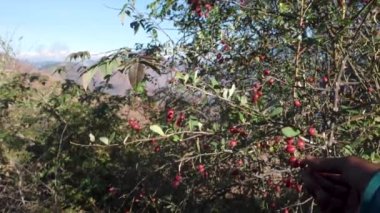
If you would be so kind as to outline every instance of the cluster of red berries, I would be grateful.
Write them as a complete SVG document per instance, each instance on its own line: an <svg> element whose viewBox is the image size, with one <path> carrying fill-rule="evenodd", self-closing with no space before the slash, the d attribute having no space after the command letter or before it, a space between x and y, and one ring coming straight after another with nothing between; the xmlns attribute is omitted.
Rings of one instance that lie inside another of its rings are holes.
<svg viewBox="0 0 380 213"><path fill-rule="evenodd" d="M170 123L174 121L175 115L175 110L171 108L169 108L166 115L166 119L168 123ZM177 118L175 124L176 122L176 126L181 126L183 122L186 118L185 114L182 112L180 112Z"/></svg>
<svg viewBox="0 0 380 213"><path fill-rule="evenodd" d="M263 94L262 91L262 87L260 83L257 82L253 84L252 89L252 96L251 98L253 103L257 103L260 98L261 98Z"/></svg>
<svg viewBox="0 0 380 213"><path fill-rule="evenodd" d="M177 188L178 188L182 181L182 176L179 174L177 174L174 178L172 182L172 187L176 189Z"/></svg>
<svg viewBox="0 0 380 213"><path fill-rule="evenodd" d="M271 72L269 69L265 69L263 72L263 76L266 77L270 76ZM270 86L274 85L275 81L275 79L271 77L267 80L267 82ZM261 55L260 57L262 57ZM261 62L261 59L260 60Z"/></svg>
<svg viewBox="0 0 380 213"><path fill-rule="evenodd" d="M266 182L267 186L269 186L276 194L280 194L282 190L283 187L287 187L286 188L295 190L298 193L302 192L302 185L295 180L289 176L288 177L284 177L283 179L276 183L273 182L272 179L267 179ZM268 194L263 195L266 197L267 195Z"/></svg>
<svg viewBox="0 0 380 213"><path fill-rule="evenodd" d="M300 137L297 139L297 143L298 144L294 145L294 138L292 137L288 137L290 138L285 138L286 146L285 151L291 155L289 159L289 163L292 167L296 168L300 166L300 162L294 155L297 149L302 152L305 148L305 141L301 138ZM317 132L315 128L313 127L309 127L308 132L309 136L313 137L316 136Z"/></svg>
<svg viewBox="0 0 380 213"><path fill-rule="evenodd" d="M297 149L301 151L303 151L305 148L305 143L303 139L302 138L298 138L297 143L298 144L294 145L294 138L292 137L288 137L290 138L285 138L286 146L285 151L291 155L289 159L289 163L291 167L296 168L300 166L300 161L294 155L294 154Z"/></svg>
<svg viewBox="0 0 380 213"><path fill-rule="evenodd" d="M213 8L213 4L212 3L208 3L204 2L201 0L188 0L188 4L191 6L191 10L195 12L199 18L204 16L206 18L208 17L209 13Z"/></svg>
<svg viewBox="0 0 380 213"><path fill-rule="evenodd" d="M241 127L239 127L233 126L229 128L229 132L232 134L236 134L244 136L247 136L247 134L243 128Z"/></svg>
<svg viewBox="0 0 380 213"><path fill-rule="evenodd" d="M134 130L138 132L142 129L140 125L139 121L138 121L135 119L129 119L128 122L129 126Z"/></svg>

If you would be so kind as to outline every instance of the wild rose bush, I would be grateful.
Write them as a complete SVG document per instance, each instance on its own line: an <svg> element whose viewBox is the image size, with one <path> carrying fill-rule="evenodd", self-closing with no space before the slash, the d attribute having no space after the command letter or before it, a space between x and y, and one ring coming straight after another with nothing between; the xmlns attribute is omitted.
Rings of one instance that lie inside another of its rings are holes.
<svg viewBox="0 0 380 213"><path fill-rule="evenodd" d="M215 1L201 0L177 1L155 0L149 4L150 14L144 17L134 9L133 1L127 3L120 12L121 17L131 16L130 26L136 31L142 29L152 35L153 40L146 52L150 57L158 57L163 51L149 51L162 48L156 39L161 30L154 20L172 20L184 37L171 45L172 54L169 58L173 63L156 69L156 71L173 70L174 78L169 81L166 89L152 97L143 89L150 79L138 68L128 73L134 89L126 100L115 98L101 98L99 94L87 93L73 85L64 87L66 95L50 97L48 106L55 107L53 111L49 108L40 109L45 113L60 118L47 140L56 145L63 144L58 151L46 145L49 155L34 160L46 167L40 179L57 191L60 199L50 201L65 208L130 212L205 212L248 211L299 212L306 209L315 209L312 199L303 189L298 175L300 159L308 155L324 157L331 156L357 155L373 161L379 161L378 143L380 138L380 78L378 49L379 45L378 12L376 1L274 1ZM125 103L135 110L143 112L144 118L130 114L124 120L114 115ZM140 59L147 66L146 55Z"/></svg>

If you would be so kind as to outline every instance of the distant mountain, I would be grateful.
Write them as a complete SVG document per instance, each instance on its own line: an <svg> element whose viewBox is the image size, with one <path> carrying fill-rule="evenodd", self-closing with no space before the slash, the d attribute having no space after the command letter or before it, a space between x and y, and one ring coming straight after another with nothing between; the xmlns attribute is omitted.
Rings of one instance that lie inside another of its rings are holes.
<svg viewBox="0 0 380 213"><path fill-rule="evenodd" d="M36 61L34 62L29 62L33 65L38 69L42 70L45 69L50 69L48 68L56 66L62 63L61 61Z"/></svg>
<svg viewBox="0 0 380 213"><path fill-rule="evenodd" d="M80 85L82 84L81 70L79 69L83 66L90 66L97 62L94 60L89 60L82 62L73 62L51 61L40 61L30 62L13 58L11 58L7 63L6 71L25 73L40 73L49 77L53 80L60 81L70 80ZM107 86L101 91L112 95L125 96L131 88L130 82L126 74L119 72L114 72ZM168 86L168 82L174 77L175 73L171 72L161 75L148 67L145 71L151 80L147 82L146 87L148 95L152 96L156 95L157 91L160 91ZM102 73L96 73L89 86L89 90L93 90L105 85L105 83ZM65 67L64 71L60 73L54 72L60 67Z"/></svg>

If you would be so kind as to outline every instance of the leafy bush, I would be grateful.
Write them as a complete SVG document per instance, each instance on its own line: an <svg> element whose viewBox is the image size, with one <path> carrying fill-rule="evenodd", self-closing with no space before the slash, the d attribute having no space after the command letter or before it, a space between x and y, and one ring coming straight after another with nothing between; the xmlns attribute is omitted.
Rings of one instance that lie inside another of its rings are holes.
<svg viewBox="0 0 380 213"><path fill-rule="evenodd" d="M94 74L100 70L108 80L114 70L128 74L133 88L126 99L88 92L69 82L39 98L32 97L42 91L27 89L20 78L1 85L0 99L2 118L1 139L6 153L22 151L26 156L15 164L8 162L12 166L14 180L23 178L26 185L21 186L14 182L1 184L14 186L24 193L12 195L47 211L53 209L124 212L174 212L279 211L315 209L311 198L303 191L298 179L299 160L306 155L325 156L357 155L373 161L379 161L378 145L380 137L380 76L378 60L379 34L376 25L377 20L376 1L334 2L296 1L214 1L192 0L184 4L177 1L155 0L149 6L151 13L146 18L135 11L132 1L124 6L120 14L132 17L131 27L136 31L141 28L152 34L153 40L144 55L132 53L126 48L105 57L97 64L84 70L85 89ZM155 39L161 28L154 23L156 19L172 19L185 37L172 47L173 53L165 62L160 54L163 46L157 44ZM143 88L152 81L146 68L163 75L171 69L175 75L164 89L152 96ZM16 203L9 202L10 210ZM73 53L72 58L82 58Z"/></svg>

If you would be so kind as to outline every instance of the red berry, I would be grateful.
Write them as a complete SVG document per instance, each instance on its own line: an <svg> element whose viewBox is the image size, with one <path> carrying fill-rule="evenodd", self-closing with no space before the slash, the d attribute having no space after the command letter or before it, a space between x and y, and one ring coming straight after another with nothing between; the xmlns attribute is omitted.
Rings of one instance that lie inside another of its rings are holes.
<svg viewBox="0 0 380 213"><path fill-rule="evenodd" d="M268 81L269 84L272 85L274 84L275 80L272 78L271 77Z"/></svg>
<svg viewBox="0 0 380 213"><path fill-rule="evenodd" d="M290 144L288 144L286 148L286 152L290 153L288 154L293 154L296 150L295 146Z"/></svg>
<svg viewBox="0 0 380 213"><path fill-rule="evenodd" d="M222 57L222 54L220 53L219 52L216 56L216 57L219 61Z"/></svg>
<svg viewBox="0 0 380 213"><path fill-rule="evenodd" d="M329 77L326 76L322 77L322 81L325 83L327 83L329 79L327 78Z"/></svg>
<svg viewBox="0 0 380 213"><path fill-rule="evenodd" d="M154 149L155 152L160 152L160 145L157 145Z"/></svg>
<svg viewBox="0 0 380 213"><path fill-rule="evenodd" d="M234 127L230 127L229 130L230 133L235 134L240 133L239 129L237 127L233 126Z"/></svg>
<svg viewBox="0 0 380 213"><path fill-rule="evenodd" d="M228 144L231 149L232 149L237 146L238 143L237 140L233 140L229 141L229 144Z"/></svg>
<svg viewBox="0 0 380 213"><path fill-rule="evenodd" d="M290 178L286 178L284 181L285 185L287 188L291 188L291 187L293 183L291 179Z"/></svg>
<svg viewBox="0 0 380 213"><path fill-rule="evenodd" d="M137 131L138 133L141 129L141 128L139 123L140 122L134 119L129 119L128 122L129 125L132 129Z"/></svg>
<svg viewBox="0 0 380 213"><path fill-rule="evenodd" d="M238 167L242 167L244 165L244 161L241 159L239 159L236 163Z"/></svg>
<svg viewBox="0 0 380 213"><path fill-rule="evenodd" d="M180 183L179 181L173 180L172 183L172 187L175 188L179 188L177 187L181 184Z"/></svg>
<svg viewBox="0 0 380 213"><path fill-rule="evenodd" d="M182 123L185 119L185 115L182 111L177 119L176 124L176 126L180 127L178 126L181 126Z"/></svg>
<svg viewBox="0 0 380 213"><path fill-rule="evenodd" d="M177 188L180 184L182 182L182 178L178 173L173 180L172 182L172 186L173 188Z"/></svg>
<svg viewBox="0 0 380 213"><path fill-rule="evenodd" d="M203 164L199 164L197 167L198 172L202 174L206 171L205 169L205 165Z"/></svg>
<svg viewBox="0 0 380 213"><path fill-rule="evenodd" d="M304 150L305 148L305 144L304 140L303 140L300 138L298 138L297 142L297 146L299 150Z"/></svg>
<svg viewBox="0 0 380 213"><path fill-rule="evenodd" d="M270 75L270 71L271 70L267 69L265 70L264 71L264 76L266 76Z"/></svg>
<svg viewBox="0 0 380 213"><path fill-rule="evenodd" d="M300 162L295 156L291 156L289 159L289 164L294 168L296 168L300 166Z"/></svg>
<svg viewBox="0 0 380 213"><path fill-rule="evenodd" d="M375 91L373 87L369 87L368 90L369 93L373 93Z"/></svg>
<svg viewBox="0 0 380 213"><path fill-rule="evenodd" d="M295 156L291 156L289 159L289 164L292 165L297 161L297 158Z"/></svg>
<svg viewBox="0 0 380 213"><path fill-rule="evenodd" d="M256 94L252 96L252 102L255 103L259 100L260 96L257 94Z"/></svg>
<svg viewBox="0 0 380 213"><path fill-rule="evenodd" d="M294 141L294 138L292 137L288 137L290 138L286 138L285 140L287 144L288 145L292 145Z"/></svg>
<svg viewBox="0 0 380 213"><path fill-rule="evenodd" d="M294 106L297 107L301 107L302 105L300 101L299 100L295 100L294 102Z"/></svg>
<svg viewBox="0 0 380 213"><path fill-rule="evenodd" d="M170 108L169 110L168 108L167 115L167 122L172 122L174 118L175 114L175 113L174 109Z"/></svg>
<svg viewBox="0 0 380 213"><path fill-rule="evenodd" d="M314 127L310 127L308 130L309 135L311 136L315 136L316 134L316 129Z"/></svg>
<svg viewBox="0 0 380 213"><path fill-rule="evenodd" d="M288 207L287 209L286 207L283 211L283 213L289 213Z"/></svg>

